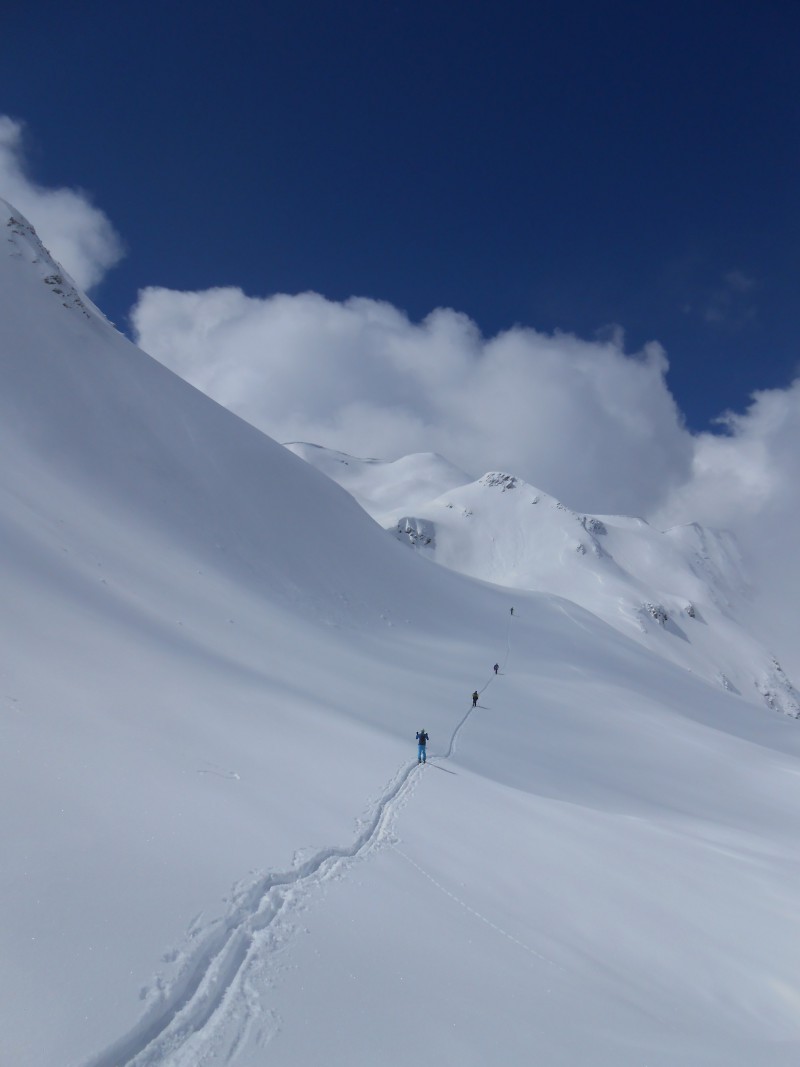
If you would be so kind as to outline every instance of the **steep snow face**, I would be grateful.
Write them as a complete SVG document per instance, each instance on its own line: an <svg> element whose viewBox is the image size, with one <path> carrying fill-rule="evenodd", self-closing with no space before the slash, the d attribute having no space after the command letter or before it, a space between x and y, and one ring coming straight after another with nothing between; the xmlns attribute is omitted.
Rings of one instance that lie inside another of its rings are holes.
<svg viewBox="0 0 800 1067"><path fill-rule="evenodd" d="M5 201L0 198L0 216L6 224L5 237L8 243L7 251L10 257L28 264L31 275L37 275L40 279L60 301L63 307L77 309L88 318L95 317L107 322L99 310L78 288L75 282L59 263L55 261L40 241L32 225Z"/></svg>
<svg viewBox="0 0 800 1067"><path fill-rule="evenodd" d="M0 552L0 778L7 793L0 828L0 1062L18 1067L255 1067L306 1064L530 1064L532 1048L548 1063L601 1067L796 1064L800 1044L797 969L800 809L800 739L795 721L757 711L739 695L654 655L634 626L613 627L564 597L487 584L430 564L375 524L339 487L187 386L122 339L65 280L22 219L10 208L0 219ZM524 488L501 478L476 490L509 503ZM629 522L592 531L599 545L636 533ZM427 766L418 768L413 734L423 726L431 736ZM670 540L678 553L699 550L694 534L681 532ZM447 549L448 531L437 510L431 524Z"/></svg>

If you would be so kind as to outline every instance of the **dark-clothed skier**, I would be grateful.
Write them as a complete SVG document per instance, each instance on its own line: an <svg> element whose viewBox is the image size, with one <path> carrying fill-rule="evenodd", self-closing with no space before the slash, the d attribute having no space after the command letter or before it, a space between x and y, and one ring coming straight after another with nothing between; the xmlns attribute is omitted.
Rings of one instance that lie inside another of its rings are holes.
<svg viewBox="0 0 800 1067"><path fill-rule="evenodd" d="M477 706L479 695L477 691L474 691L472 695L472 705L473 707Z"/></svg>
<svg viewBox="0 0 800 1067"><path fill-rule="evenodd" d="M499 669L499 664L497 663L495 663L493 668L494 670L494 672L497 676Z"/></svg>
<svg viewBox="0 0 800 1067"><path fill-rule="evenodd" d="M416 738L418 742L418 763L422 763L426 762L426 744L429 737L426 731L423 729L416 733Z"/></svg>

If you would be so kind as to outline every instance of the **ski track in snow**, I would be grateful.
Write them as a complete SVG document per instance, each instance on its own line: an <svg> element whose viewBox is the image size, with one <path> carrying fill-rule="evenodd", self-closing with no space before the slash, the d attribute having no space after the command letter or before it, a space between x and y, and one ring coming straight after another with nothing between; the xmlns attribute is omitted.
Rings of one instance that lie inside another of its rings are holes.
<svg viewBox="0 0 800 1067"><path fill-rule="evenodd" d="M543 955L498 925L474 908L448 889L438 881L427 871L401 849L395 845L395 851L407 862L444 894L455 902L471 915L534 957L563 971L561 966ZM449 748L444 756L435 758L448 758L455 750L456 742L459 732L470 716L474 708L470 707L465 715L456 727L451 738ZM510 651L510 636L511 616L509 620L507 633L505 657L501 667L506 668ZM492 674L479 693L484 692L496 675Z"/></svg>
<svg viewBox="0 0 800 1067"><path fill-rule="evenodd" d="M412 792L421 769L415 762L400 768L385 789L351 845L323 848L289 872L269 873L236 895L228 915L212 924L188 958L178 976L130 1031L84 1063L85 1067L197 1067L205 1058L203 1050L215 1037L230 1016L240 1015L240 1026L223 1059L232 1060L254 1017L262 1014L246 981L248 969L259 956L281 947L292 932L286 916L320 885L382 844L392 841L392 821ZM458 736L474 710L471 704L452 732L447 750L430 758L439 760L448 759L455 753ZM510 615L506 635L505 668L510 654ZM495 677L493 672L479 692L483 693ZM519 942L521 946L536 955L535 951ZM401 852L407 862L417 865ZM517 940L498 928L504 936Z"/></svg>

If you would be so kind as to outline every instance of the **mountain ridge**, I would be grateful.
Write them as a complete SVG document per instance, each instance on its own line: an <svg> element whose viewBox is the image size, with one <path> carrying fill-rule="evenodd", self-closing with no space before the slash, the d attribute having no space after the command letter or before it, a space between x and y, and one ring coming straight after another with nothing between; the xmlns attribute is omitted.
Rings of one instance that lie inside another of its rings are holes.
<svg viewBox="0 0 800 1067"><path fill-rule="evenodd" d="M443 489L423 504L415 493L413 511L401 502L403 488L391 476L392 465L377 467L372 459L371 470L388 472L386 492L379 494L374 487L366 501L376 521L419 554L450 569L512 589L540 590L568 598L672 661L724 687L793 717L800 716L800 695L775 659L747 630L747 581L735 539L728 532L709 530L694 522L660 532L642 518L578 513L514 475L493 470L468 483ZM325 461L325 450L309 451L303 457L336 480L341 468ZM339 465L347 465L350 484L358 483L360 459L336 454ZM714 626L713 641L706 640L700 625ZM386 510L381 503L393 499L393 506ZM348 478L339 482L347 489Z"/></svg>

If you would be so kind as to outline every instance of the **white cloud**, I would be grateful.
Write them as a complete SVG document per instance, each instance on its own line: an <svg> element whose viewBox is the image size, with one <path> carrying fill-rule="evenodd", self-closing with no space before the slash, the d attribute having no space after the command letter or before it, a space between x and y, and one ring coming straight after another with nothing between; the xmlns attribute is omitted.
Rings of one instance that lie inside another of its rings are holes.
<svg viewBox="0 0 800 1067"><path fill-rule="evenodd" d="M800 555L797 548L800 523L800 378L785 390L757 391L746 414L728 414L722 421L727 432L723 435L701 434L694 441L694 456L691 473L685 484L667 494L655 518L663 524L692 521L733 530L741 544L753 582L756 622L792 673L796 683L800 682Z"/></svg>
<svg viewBox="0 0 800 1067"><path fill-rule="evenodd" d="M81 288L88 289L97 284L105 274L122 256L121 242L106 216L90 203L85 192L66 189L46 189L38 185L26 174L23 147L23 128L20 123L0 114L0 195L27 217L48 249L69 273Z"/></svg>
<svg viewBox="0 0 800 1067"><path fill-rule="evenodd" d="M233 288L190 294L150 288L142 292L132 318L141 346L204 391L278 440L307 440L356 454L393 458L416 451L436 451L477 476L492 468L508 469L584 510L646 511L688 475L693 447L664 381L667 362L660 347L652 344L636 356L625 355L619 334L607 342L587 342L566 334L551 336L518 327L486 340L468 316L440 308L418 325L391 305L363 298L336 304L314 293L254 299Z"/></svg>

